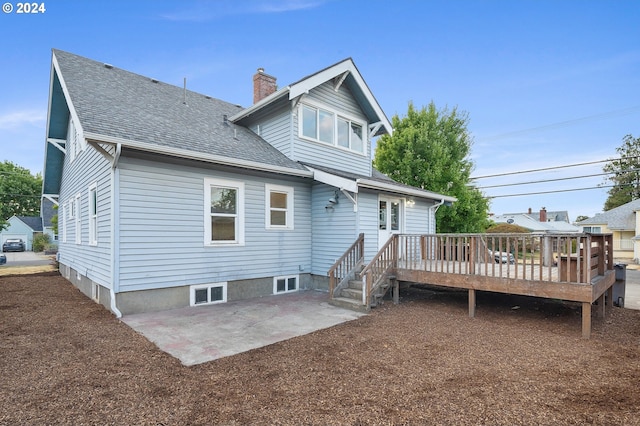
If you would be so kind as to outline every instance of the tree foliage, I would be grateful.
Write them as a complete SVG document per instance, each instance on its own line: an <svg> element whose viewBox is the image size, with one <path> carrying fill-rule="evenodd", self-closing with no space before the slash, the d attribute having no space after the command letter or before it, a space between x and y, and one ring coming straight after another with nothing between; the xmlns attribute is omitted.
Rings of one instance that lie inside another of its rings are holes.
<svg viewBox="0 0 640 426"><path fill-rule="evenodd" d="M18 166L11 162L5 160L0 166L0 230L4 229L7 225L7 220L14 215L23 216L38 216L40 213L40 205L42 185L42 178L39 174L34 177L28 169Z"/></svg>
<svg viewBox="0 0 640 426"><path fill-rule="evenodd" d="M626 135L623 139L623 144L615 149L621 158L611 160L603 167L603 171L610 174L606 179L613 185L608 192L608 197L605 202L604 209L606 211L640 198L640 138L635 138L631 135Z"/></svg>
<svg viewBox="0 0 640 426"><path fill-rule="evenodd" d="M396 114L392 119L394 131L392 135L384 135L378 140L374 162L374 167L399 182L435 192L456 197L459 200L450 207L440 207L436 214L437 232L482 232L490 225L487 217L489 202L477 188L468 186L473 164L469 157L472 141L467 129L468 114L459 112L455 108L450 111L446 109L438 111L432 101L427 107L417 110L409 103L407 116L401 119Z"/></svg>

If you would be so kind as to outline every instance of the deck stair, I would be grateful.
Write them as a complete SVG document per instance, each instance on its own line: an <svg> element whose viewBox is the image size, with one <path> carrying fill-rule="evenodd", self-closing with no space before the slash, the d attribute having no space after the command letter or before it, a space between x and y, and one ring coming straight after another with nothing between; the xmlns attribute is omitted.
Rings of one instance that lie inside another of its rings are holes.
<svg viewBox="0 0 640 426"><path fill-rule="evenodd" d="M381 303L388 290L393 287L395 276L391 276L385 272L371 275L371 268L376 265L377 255L370 265L365 265L363 259L364 237L362 233L358 239L332 267L328 273L330 280L329 291L330 295L329 304L357 311L366 312ZM365 283L367 277L370 283L368 289ZM367 289L367 294L363 296L363 289ZM393 301L398 301L396 296Z"/></svg>

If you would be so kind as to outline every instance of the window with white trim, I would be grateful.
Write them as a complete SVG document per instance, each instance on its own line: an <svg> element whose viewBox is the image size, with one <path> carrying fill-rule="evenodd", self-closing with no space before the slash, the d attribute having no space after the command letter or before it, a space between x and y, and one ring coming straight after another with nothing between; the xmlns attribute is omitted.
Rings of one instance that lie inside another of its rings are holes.
<svg viewBox="0 0 640 426"><path fill-rule="evenodd" d="M221 283L207 284L190 286L190 306L211 305L209 304L224 303L227 301L227 282L223 282Z"/></svg>
<svg viewBox="0 0 640 426"><path fill-rule="evenodd" d="M299 112L299 133L300 137L316 141L325 143L360 153L365 154L364 131L365 123L344 116L331 110L307 104L301 104Z"/></svg>
<svg viewBox="0 0 640 426"><path fill-rule="evenodd" d="M75 244L81 244L81 210L80 205L81 195L77 194L73 203L74 205L75 228Z"/></svg>
<svg viewBox="0 0 640 426"><path fill-rule="evenodd" d="M70 157L70 162L73 162L76 157L83 149L83 145L81 141L81 137L77 128L72 118L69 116L69 122L68 126L67 139L69 149L68 149Z"/></svg>
<svg viewBox="0 0 640 426"><path fill-rule="evenodd" d="M293 292L298 290L298 283L299 279L298 275L294 275L290 276L284 276L274 277L273 286L273 293L276 294L284 293Z"/></svg>
<svg viewBox="0 0 640 426"><path fill-rule="evenodd" d="M601 227L599 226L584 226L583 228L583 232L588 233L601 233Z"/></svg>
<svg viewBox="0 0 640 426"><path fill-rule="evenodd" d="M265 227L268 229L286 229L290 230L294 229L294 187L266 184L265 187L265 205L266 209L265 214Z"/></svg>
<svg viewBox="0 0 640 426"><path fill-rule="evenodd" d="M205 232L205 245L244 245L244 182L209 178L205 178L204 183L204 194L205 204L204 220Z"/></svg>
<svg viewBox="0 0 640 426"><path fill-rule="evenodd" d="M88 199L89 207L88 205L89 215L89 245L97 245L97 183L92 183L88 189Z"/></svg>

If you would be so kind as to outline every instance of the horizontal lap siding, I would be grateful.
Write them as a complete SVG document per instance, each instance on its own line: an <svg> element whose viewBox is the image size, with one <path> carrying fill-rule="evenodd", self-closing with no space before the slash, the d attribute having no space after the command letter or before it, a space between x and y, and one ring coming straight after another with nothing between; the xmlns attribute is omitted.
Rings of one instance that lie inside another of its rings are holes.
<svg viewBox="0 0 640 426"><path fill-rule="evenodd" d="M371 169L370 151L371 147L370 141L366 143L366 155L363 155L323 143L298 138L298 118L299 109L297 109L294 118L295 160L322 165L349 172L369 176ZM327 106L338 113L342 112L349 117L356 118L364 123L363 136L366 140L366 118L355 101L350 91L343 84L337 94L333 89L333 82L327 82L311 91L302 101L308 99Z"/></svg>
<svg viewBox="0 0 640 426"><path fill-rule="evenodd" d="M426 201L420 200L415 200L415 204L413 206L405 205L405 233L410 234L426 234L435 233L435 223L432 217L432 210L428 208L432 205L432 202L427 203Z"/></svg>
<svg viewBox="0 0 640 426"><path fill-rule="evenodd" d="M326 276L328 270L335 262L349 247L354 242L358 235L356 214L353 210L353 203L339 192L339 199L333 210L328 210L324 207L328 204L329 198L334 197L335 188L322 184L316 183L313 189L313 202L311 207L313 224L313 255L312 274Z"/></svg>
<svg viewBox="0 0 640 426"><path fill-rule="evenodd" d="M307 182L291 182L274 179L268 179L182 166L167 165L141 160L126 159L121 161L120 182L120 291L127 291L286 275L308 272L310 265L310 189ZM245 182L245 246L204 247L204 178L217 178ZM265 229L265 183L294 186L294 230L273 231Z"/></svg>
<svg viewBox="0 0 640 426"><path fill-rule="evenodd" d="M257 133L264 139L281 152L291 158L291 126L290 109L286 108L277 113L261 119L259 126L259 133L257 127L253 125L252 130Z"/></svg>
<svg viewBox="0 0 640 426"><path fill-rule="evenodd" d="M365 262L369 262L374 257L378 251L378 193L368 192L362 192L358 194L358 218L360 226L360 232L365 234L364 248Z"/></svg>
<svg viewBox="0 0 640 426"><path fill-rule="evenodd" d="M91 145L87 145L77 156L73 162L69 162L69 154L65 157L60 191L59 226L59 234L58 249L61 262L100 284L110 288L112 284L111 267L111 167L109 162L98 152ZM97 183L97 245L89 245L89 186L93 183ZM69 219L69 201L75 200L76 193L80 193L81 244L75 244L76 223L74 219ZM67 219L63 224L62 211L62 205L67 206ZM62 239L62 227L66 228L66 243Z"/></svg>

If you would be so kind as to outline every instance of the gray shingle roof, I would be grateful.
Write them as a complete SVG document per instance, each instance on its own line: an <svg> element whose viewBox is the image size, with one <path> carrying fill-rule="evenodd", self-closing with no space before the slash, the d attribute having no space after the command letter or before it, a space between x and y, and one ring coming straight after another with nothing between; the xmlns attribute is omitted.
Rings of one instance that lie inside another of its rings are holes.
<svg viewBox="0 0 640 426"><path fill-rule="evenodd" d="M33 230L33 231L38 232L42 232L43 230L42 222L42 218L40 217L22 216L16 216L17 218L23 222Z"/></svg>
<svg viewBox="0 0 640 426"><path fill-rule="evenodd" d="M638 199L605 212L597 214L593 217L577 223L581 226L590 225L597 225L606 224L609 229L614 230L635 230L635 211L640 210L640 199Z"/></svg>
<svg viewBox="0 0 640 426"><path fill-rule="evenodd" d="M77 113L84 131L110 137L173 148L290 169L305 170L301 165L291 160L253 132L242 126L224 122L224 115L230 116L242 110L239 106L186 90L186 102L183 88L167 84L89 59L66 52L54 49L54 54L74 108Z"/></svg>

